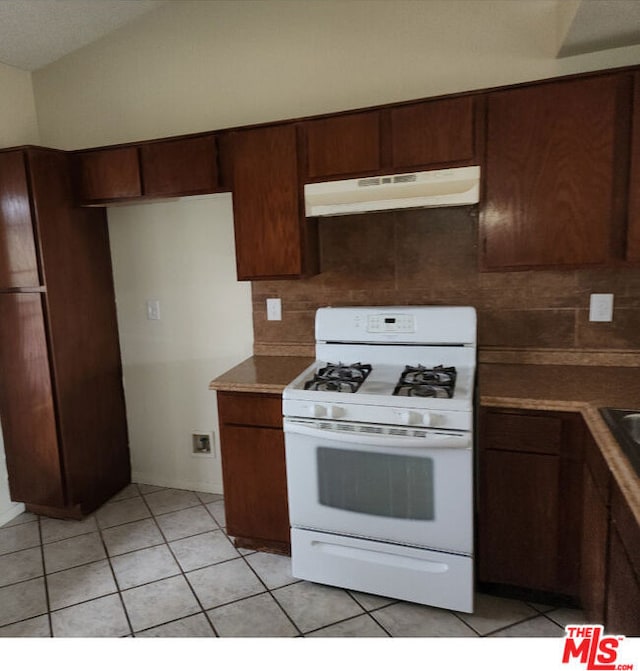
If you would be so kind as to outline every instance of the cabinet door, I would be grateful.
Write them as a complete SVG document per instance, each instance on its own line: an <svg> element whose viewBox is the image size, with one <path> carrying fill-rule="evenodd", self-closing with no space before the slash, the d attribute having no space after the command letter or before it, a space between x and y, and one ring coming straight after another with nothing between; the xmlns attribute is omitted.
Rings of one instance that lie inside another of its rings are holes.
<svg viewBox="0 0 640 671"><path fill-rule="evenodd" d="M111 148L80 153L76 155L79 197L82 202L94 203L105 202L127 198L141 197L142 193L139 164L138 147L127 147Z"/></svg>
<svg viewBox="0 0 640 671"><path fill-rule="evenodd" d="M2 207L0 207L0 289L14 288L37 287L40 283L35 240L30 207L30 202L23 151L0 153L0 182L2 190Z"/></svg>
<svg viewBox="0 0 640 671"><path fill-rule="evenodd" d="M69 157L64 153L31 148L28 152L30 179L36 224L41 244L43 267L47 288L45 302L51 367L55 370L54 383L60 450L64 467L67 505L81 505L83 512L97 507L130 481L130 465L114 289L105 208L73 208L69 169Z"/></svg>
<svg viewBox="0 0 640 671"><path fill-rule="evenodd" d="M640 577L636 573L615 525L613 525L610 539L607 594L607 631L613 634L621 634L627 636L640 636Z"/></svg>
<svg viewBox="0 0 640 671"><path fill-rule="evenodd" d="M475 158L474 107L475 97L466 96L395 107L390 110L391 138L391 158L394 171L419 167L470 164Z"/></svg>
<svg viewBox="0 0 640 671"><path fill-rule="evenodd" d="M581 603L589 621L601 623L605 622L605 607L607 560L607 548L609 525L609 511L608 506L587 464L583 468L583 506L581 560L580 581L581 579L580 593Z"/></svg>
<svg viewBox="0 0 640 671"><path fill-rule="evenodd" d="M570 81L555 82L493 93L488 96L488 121L485 176L485 200L480 223L482 268L487 269L601 265L620 254L624 212L622 207L627 173L623 142L630 93L628 77L611 75Z"/></svg>
<svg viewBox="0 0 640 671"><path fill-rule="evenodd" d="M609 632L622 634L628 636L640 636L640 526L619 487L614 484L611 495L611 523L607 591L606 627Z"/></svg>
<svg viewBox="0 0 640 671"><path fill-rule="evenodd" d="M144 143L140 148L144 196L176 196L209 193L217 189L217 165L215 136L203 137Z"/></svg>
<svg viewBox="0 0 640 671"><path fill-rule="evenodd" d="M245 539L286 544L290 543L283 432L278 429L228 425L223 425L221 439L227 530L230 535Z"/></svg>
<svg viewBox="0 0 640 671"><path fill-rule="evenodd" d="M640 73L635 74L634 90L631 153L631 173L629 185L629 213L627 243L627 259L635 262L640 261Z"/></svg>
<svg viewBox="0 0 640 671"><path fill-rule="evenodd" d="M577 598L579 593L579 573L574 569L580 563L580 550L582 507L582 473L581 468L583 432L584 428L580 416L569 413L546 413L482 408L480 419L478 545L479 549L478 576L480 581L540 592L554 593Z"/></svg>
<svg viewBox="0 0 640 671"><path fill-rule="evenodd" d="M355 176L379 171L381 166L380 133L380 111L367 112L332 116L325 119L312 120L303 124L306 140L307 164L306 175L309 180L335 176Z"/></svg>
<svg viewBox="0 0 640 671"><path fill-rule="evenodd" d="M303 207L298 177L296 128L290 124L237 132L232 137L233 173L233 205L238 279L244 280L261 278L298 277L305 272L305 245Z"/></svg>
<svg viewBox="0 0 640 671"><path fill-rule="evenodd" d="M558 456L488 450L482 452L481 479L481 493L479 520L479 579L484 582L504 584L545 591L556 591L557 553L559 538L559 460Z"/></svg>
<svg viewBox="0 0 640 671"><path fill-rule="evenodd" d="M48 506L60 507L64 504L62 475L58 447L45 327L40 293L0 294L0 381L0 412L11 496L13 500Z"/></svg>

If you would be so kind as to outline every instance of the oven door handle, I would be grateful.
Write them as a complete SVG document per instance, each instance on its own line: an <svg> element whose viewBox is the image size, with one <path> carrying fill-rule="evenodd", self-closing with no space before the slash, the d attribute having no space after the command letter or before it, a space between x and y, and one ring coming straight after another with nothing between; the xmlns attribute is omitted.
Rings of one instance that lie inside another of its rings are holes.
<svg viewBox="0 0 640 671"><path fill-rule="evenodd" d="M452 449L471 449L472 445L471 433L446 433L428 429L425 436L406 436L394 434L374 434L364 431L339 431L317 427L309 424L296 422L285 418L283 422L284 432L299 434L320 439L338 441L344 443L394 448L412 447L421 448Z"/></svg>

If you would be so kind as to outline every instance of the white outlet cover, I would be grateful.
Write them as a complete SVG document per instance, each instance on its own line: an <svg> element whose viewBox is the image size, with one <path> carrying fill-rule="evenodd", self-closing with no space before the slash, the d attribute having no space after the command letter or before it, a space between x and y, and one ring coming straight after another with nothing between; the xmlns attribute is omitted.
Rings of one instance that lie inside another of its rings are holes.
<svg viewBox="0 0 640 671"><path fill-rule="evenodd" d="M267 316L267 320L278 321L282 319L281 306L281 298L266 298Z"/></svg>
<svg viewBox="0 0 640 671"><path fill-rule="evenodd" d="M613 319L613 304L614 294L598 294L590 294L590 302L589 321L594 322L611 322Z"/></svg>

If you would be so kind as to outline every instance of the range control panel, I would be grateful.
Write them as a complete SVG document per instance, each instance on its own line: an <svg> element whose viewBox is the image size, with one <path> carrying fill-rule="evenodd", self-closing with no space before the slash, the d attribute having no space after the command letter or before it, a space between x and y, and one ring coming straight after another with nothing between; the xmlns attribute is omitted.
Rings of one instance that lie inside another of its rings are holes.
<svg viewBox="0 0 640 671"><path fill-rule="evenodd" d="M414 315L408 314L399 314L373 314L367 316L366 330L370 333L415 333L416 329L416 323Z"/></svg>

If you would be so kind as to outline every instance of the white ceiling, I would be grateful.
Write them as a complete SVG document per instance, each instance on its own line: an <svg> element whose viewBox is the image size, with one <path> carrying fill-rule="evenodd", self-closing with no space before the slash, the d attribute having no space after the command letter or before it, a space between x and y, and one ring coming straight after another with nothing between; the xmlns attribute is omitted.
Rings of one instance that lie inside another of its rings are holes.
<svg viewBox="0 0 640 671"><path fill-rule="evenodd" d="M167 0L0 0L0 63L31 71L49 64L69 53L94 42L115 29L164 4Z"/></svg>
<svg viewBox="0 0 640 671"><path fill-rule="evenodd" d="M0 0L0 63L31 71L45 66L67 54L91 43L129 22L173 0ZM556 0L558 12L569 17L568 28L559 47L558 58L618 47L640 44L640 0ZM539 2L545 0L510 0L524 2Z"/></svg>
<svg viewBox="0 0 640 671"><path fill-rule="evenodd" d="M558 53L558 57L563 57L609 49L640 44L640 0L582 0L563 40Z"/></svg>

